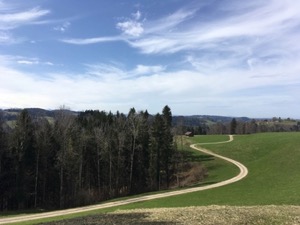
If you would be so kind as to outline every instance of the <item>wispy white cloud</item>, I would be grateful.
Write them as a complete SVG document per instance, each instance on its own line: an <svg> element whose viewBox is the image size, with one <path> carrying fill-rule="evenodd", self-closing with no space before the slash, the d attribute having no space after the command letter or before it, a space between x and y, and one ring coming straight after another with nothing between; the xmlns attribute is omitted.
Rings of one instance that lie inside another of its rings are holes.
<svg viewBox="0 0 300 225"><path fill-rule="evenodd" d="M246 2L234 1L228 5L226 1L215 6L214 12L215 18L201 20L201 16L206 12L201 11L201 7L188 8L180 9L169 15L155 20L144 20L140 23L141 15L140 11L132 15L133 18L117 23L117 28L129 36L103 37L84 39L76 39L64 40L65 42L75 44L92 44L110 41L126 41L131 47L139 49L143 54L170 54L182 51L189 51L226 52L232 55L246 55L257 54L257 50L264 49L280 48L285 49L290 48L300 36L300 31L296 28L300 26L300 3L290 0L282 2L273 0L267 1L257 1ZM290 43L289 47L286 43Z"/></svg>
<svg viewBox="0 0 300 225"><path fill-rule="evenodd" d="M196 12L199 10L198 7L194 7L196 8L188 8L180 9L169 15L152 21L147 21L147 24L145 24L146 28L145 29L147 34L153 34L151 35L160 34L167 34L177 30L176 27L188 20L192 19Z"/></svg>
<svg viewBox="0 0 300 225"><path fill-rule="evenodd" d="M26 11L12 12L2 12L0 15L0 29L4 30L13 29L22 25L30 24L31 23L46 15L50 13L50 11L48 10L38 8L34 8Z"/></svg>
<svg viewBox="0 0 300 225"><path fill-rule="evenodd" d="M18 60L17 63L22 64L28 65L32 65L39 64L39 61L34 61L22 60Z"/></svg>
<svg viewBox="0 0 300 225"><path fill-rule="evenodd" d="M123 31L123 34L129 35L131 36L138 37L142 34L144 30L142 24L142 23L132 20L127 20L129 21L121 22L117 23L116 27L122 31Z"/></svg>
<svg viewBox="0 0 300 225"><path fill-rule="evenodd" d="M95 38L77 39L72 38L70 39L62 39L61 41L66 43L79 45L83 45L99 43L107 42L120 41L124 40L124 38L122 37L117 36L115 37L101 37Z"/></svg>
<svg viewBox="0 0 300 225"><path fill-rule="evenodd" d="M100 64L95 64L85 65L87 66L87 70L86 74L97 79L100 79L104 81L108 81L121 79L127 76L124 70L123 69L113 65L109 64L98 63Z"/></svg>
<svg viewBox="0 0 300 225"><path fill-rule="evenodd" d="M37 7L30 9L25 10L23 9L16 8L16 6L2 1L0 4L0 44L5 44L6 45L19 43L25 40L21 37L15 37L13 30L14 30L22 26L31 25L32 25L40 21L41 18L49 14L50 14L50 10L42 9L38 7Z"/></svg>
<svg viewBox="0 0 300 225"><path fill-rule="evenodd" d="M0 31L0 46L1 44L5 44L7 45L19 43L21 40L20 38L18 39L14 37L13 37L11 33L6 31Z"/></svg>
<svg viewBox="0 0 300 225"><path fill-rule="evenodd" d="M21 60L17 60L18 65L19 64L26 65L43 65L54 66L54 63L48 61L44 62L41 61L37 59L19 59Z"/></svg>
<svg viewBox="0 0 300 225"><path fill-rule="evenodd" d="M126 19L126 20L122 22L118 22L116 25L116 28L121 30L123 33L123 34L135 37L138 37L142 35L144 31L143 24L140 20L142 15L140 11L136 11L138 12L132 14L132 17L134 18Z"/></svg>
<svg viewBox="0 0 300 225"><path fill-rule="evenodd" d="M61 25L60 26L56 26L53 28L55 31L59 31L63 33L68 30L71 24L71 23L67 21L68 22L65 22Z"/></svg>
<svg viewBox="0 0 300 225"><path fill-rule="evenodd" d="M159 73L165 70L165 67L160 65L154 66L139 65L141 64L137 65L135 69L132 72L133 74L140 75L152 74Z"/></svg>
<svg viewBox="0 0 300 225"><path fill-rule="evenodd" d="M119 65L109 64L98 63L100 64L87 65L87 74L90 76L98 78L102 80L110 81L113 80L118 80L135 79L139 77L151 75L158 74L162 73L166 69L164 66L158 65L144 65L138 64L135 68L131 70L127 70L123 68Z"/></svg>
<svg viewBox="0 0 300 225"><path fill-rule="evenodd" d="M38 58L33 58L21 56L3 55L1 56L0 54L1 65L6 65L9 69L10 67L12 68L17 65L31 66L38 65L54 66L55 64L51 62L47 61L44 61Z"/></svg>
<svg viewBox="0 0 300 225"><path fill-rule="evenodd" d="M245 15L235 15L234 12L231 16L218 20L214 20L203 23L196 21L190 21L189 28L172 31L159 28L169 26L168 22L162 22L155 27L150 27L149 30L156 30L150 35L141 38L130 42L132 47L140 49L143 53L152 54L160 53L165 54L186 50L198 50L205 49L213 51L217 51L216 47L222 45L226 48L226 42L232 46L237 45L241 46L241 43L245 48L254 47L260 43L264 43L265 39L271 40L274 42L280 41L283 36L283 32L290 36L299 35L298 31L291 33L294 27L299 26L299 18L300 13L298 9L293 2L286 3L286 2L273 1L273 4L268 4L262 5L258 8L249 10ZM144 32L147 33L146 27Z"/></svg>
<svg viewBox="0 0 300 225"><path fill-rule="evenodd" d="M143 46L139 46L142 40L148 41L148 42L152 47L151 38L147 39L147 36L156 35L162 36L160 35L160 31L164 33L169 30L170 31L180 24L194 15L197 9L188 9L190 10L182 9L177 11L166 17L152 21L149 21L145 19L142 20L142 12L138 11L132 14L133 18L125 19L124 21L116 23L116 28L122 31L122 35L111 37L98 37L94 38L74 39L64 39L61 41L71 44L76 44L80 45L101 43L105 42L116 41L123 41L128 42L131 46L139 48L143 48ZM154 39L153 42L161 43L159 39ZM170 46L173 44L168 44L166 45ZM169 41L169 38L164 40ZM147 52L152 52L150 51L144 51ZM130 41L133 40L133 42Z"/></svg>
<svg viewBox="0 0 300 225"><path fill-rule="evenodd" d="M133 18L138 21L139 20L140 20L142 15L140 11L138 10L136 13L132 13Z"/></svg>

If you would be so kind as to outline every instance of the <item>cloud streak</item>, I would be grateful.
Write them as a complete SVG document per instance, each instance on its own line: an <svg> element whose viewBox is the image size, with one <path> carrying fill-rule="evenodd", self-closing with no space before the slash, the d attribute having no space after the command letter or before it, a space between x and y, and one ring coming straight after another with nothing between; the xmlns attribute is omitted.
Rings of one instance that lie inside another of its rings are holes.
<svg viewBox="0 0 300 225"><path fill-rule="evenodd" d="M264 39L270 39L275 42L281 41L284 32L291 36L299 35L299 32L294 33L292 28L299 26L300 4L293 1L284 2L276 1L268 1L254 9L251 7L247 10L245 9L246 13L242 15L236 14L234 10L227 12L233 16L222 17L205 23L196 21L192 22L189 28L167 32L170 25L169 19L162 19L158 25L148 28L155 31L149 35L141 38L130 43L132 47L140 49L142 53L149 54L166 54L186 50L200 50L204 49L214 51L218 50L214 47L222 45L224 48L227 41L232 46L241 44L245 45L250 43L254 47L260 43L264 44ZM278 35L278 40L273 39Z"/></svg>
<svg viewBox="0 0 300 225"><path fill-rule="evenodd" d="M98 43L111 42L118 41L122 41L125 39L122 37L117 36L115 37L102 37L94 38L80 39L76 39L70 38L72 39L62 39L61 41L69 44L82 45L94 44Z"/></svg>
<svg viewBox="0 0 300 225"><path fill-rule="evenodd" d="M12 12L1 12L0 17L0 30L7 30L14 29L17 27L30 24L36 21L40 18L50 13L50 12L51 11L38 8L34 8L26 11L22 11L14 13Z"/></svg>
<svg viewBox="0 0 300 225"><path fill-rule="evenodd" d="M76 44L80 45L101 43L105 42L114 41L124 41L130 43L132 46L131 40L138 41L148 35L158 34L167 30L171 30L172 29L183 22L191 17L198 10L192 9L194 10L187 10L181 9L166 17L153 21L149 22L145 19L141 22L142 15L140 11L132 14L132 18L126 19L122 22L118 22L115 27L123 32L120 36L108 37L100 37L81 39L64 39L61 41L71 44Z"/></svg>
<svg viewBox="0 0 300 225"><path fill-rule="evenodd" d="M197 7L180 9L169 15L155 20L145 20L143 23L139 22L141 18L141 12L133 13L133 18L119 23L116 25L124 34L112 37L102 37L83 39L65 39L64 42L71 44L83 45L101 43L115 41L125 41L133 48L137 49L143 54L152 55L171 54L182 52L188 54L191 52L201 58L201 62L198 62L198 67L204 65L203 70L208 68L212 59L215 63L215 67L210 68L221 67L223 68L234 65L239 66L245 66L253 70L257 66L267 63L270 66L283 60L294 58L298 54L299 46L294 45L300 37L300 31L296 28L300 26L300 3L289 0L284 2L272 0L268 1L259 1L258 0L245 3L238 1L219 3L213 11L214 15L220 15L209 20L205 18L211 15L205 15L205 8ZM195 61L191 65L195 66Z"/></svg>
<svg viewBox="0 0 300 225"><path fill-rule="evenodd" d="M0 45L9 45L21 43L24 39L24 38L15 37L13 33L13 30L17 29L17 28L25 26L32 25L39 23L41 18L51 13L51 11L37 7L30 9L25 10L21 9L17 9L11 5L5 2L1 2L0 7Z"/></svg>

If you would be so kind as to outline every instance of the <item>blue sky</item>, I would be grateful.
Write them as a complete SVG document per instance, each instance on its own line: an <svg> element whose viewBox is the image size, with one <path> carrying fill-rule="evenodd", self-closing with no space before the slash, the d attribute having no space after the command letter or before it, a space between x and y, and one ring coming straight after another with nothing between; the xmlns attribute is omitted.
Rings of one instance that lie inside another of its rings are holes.
<svg viewBox="0 0 300 225"><path fill-rule="evenodd" d="M249 1L231 0L165 0L137 1L113 0L82 1L66 0L0 0L0 108L23 107L39 107L49 109L55 109L63 105L75 110L96 109L115 112L118 110L125 113L132 107L154 113L160 112L165 105L169 105L174 115L184 115L207 114L233 116L266 117L278 116L283 117L300 118L300 0L253 0Z"/></svg>

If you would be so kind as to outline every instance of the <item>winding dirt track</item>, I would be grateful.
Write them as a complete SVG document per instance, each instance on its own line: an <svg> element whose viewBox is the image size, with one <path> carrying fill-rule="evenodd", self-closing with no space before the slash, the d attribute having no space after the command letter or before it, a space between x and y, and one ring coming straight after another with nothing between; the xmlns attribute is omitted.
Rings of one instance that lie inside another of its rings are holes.
<svg viewBox="0 0 300 225"><path fill-rule="evenodd" d="M27 221L40 219L60 216L82 212L94 210L98 209L102 209L111 207L124 205L132 203L145 201L155 199L178 195L188 193L210 189L230 184L238 181L246 177L248 173L248 169L242 164L232 159L213 153L208 150L201 147L195 147L199 144L194 144L189 147L194 149L216 157L220 158L229 162L235 165L240 169L240 173L236 176L230 179L217 183L205 186L192 188L164 193L150 195L123 200L107 203L95 205L64 210L61 210L50 212L36 214L24 215L19 216L11 217L0 218L0 224L7 224ZM233 136L229 135L229 141L220 142L206 143L201 143L201 145L216 144L220 144L227 143L233 141Z"/></svg>

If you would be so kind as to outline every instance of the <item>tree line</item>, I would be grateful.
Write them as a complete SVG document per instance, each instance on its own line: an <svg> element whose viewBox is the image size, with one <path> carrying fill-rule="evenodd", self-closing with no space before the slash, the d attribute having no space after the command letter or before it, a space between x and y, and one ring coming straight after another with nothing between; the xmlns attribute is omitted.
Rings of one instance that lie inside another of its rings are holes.
<svg viewBox="0 0 300 225"><path fill-rule="evenodd" d="M269 120L266 119L260 120L251 119L250 121L245 121L239 120L233 117L230 122L216 122L210 125L203 123L199 125L192 125L184 126L183 131L189 131L196 135L227 134L248 134L268 132L295 132L300 131L300 121L292 120L288 118L284 120L280 118L275 117Z"/></svg>
<svg viewBox="0 0 300 225"><path fill-rule="evenodd" d="M165 106L161 112L152 117L147 111L137 112L133 107L127 115L118 112L114 114L96 110L89 110L75 115L70 111L63 108L57 111L53 120L45 118L31 118L27 110L23 110L17 118L15 126L11 128L7 127L0 114L0 211L36 208L54 209L59 208L65 208L89 204L116 197L168 188L177 171L176 157L178 157L172 131L172 113L169 107Z"/></svg>

